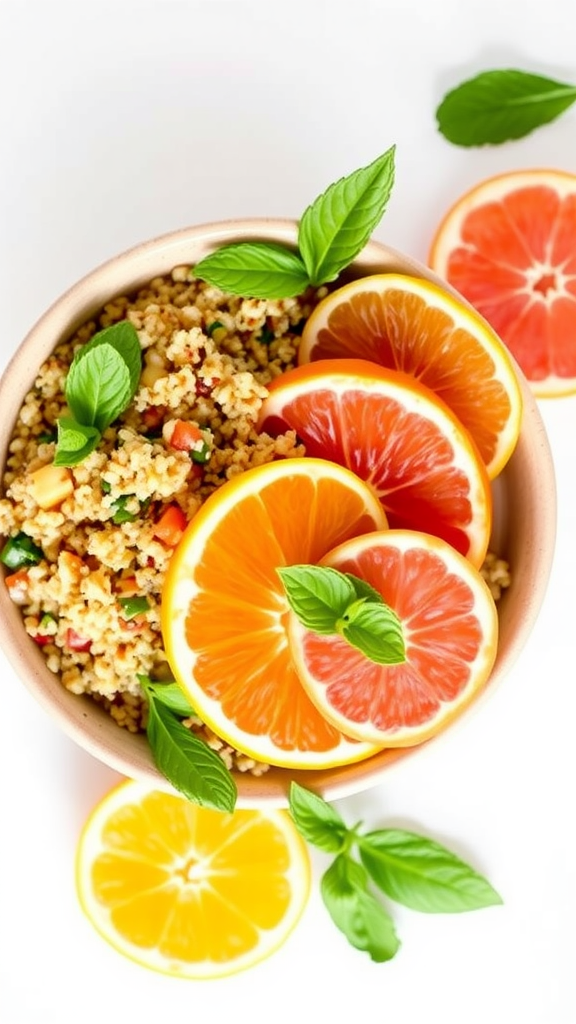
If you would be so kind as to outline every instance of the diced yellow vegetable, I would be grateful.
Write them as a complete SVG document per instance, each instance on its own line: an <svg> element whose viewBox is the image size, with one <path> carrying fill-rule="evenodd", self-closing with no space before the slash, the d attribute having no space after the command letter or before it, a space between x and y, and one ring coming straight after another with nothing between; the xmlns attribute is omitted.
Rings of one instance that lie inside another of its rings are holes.
<svg viewBox="0 0 576 1024"><path fill-rule="evenodd" d="M59 505L73 493L74 487L73 479L69 469L65 467L57 467L52 464L48 464L30 474L30 491L33 498L41 509L48 510Z"/></svg>

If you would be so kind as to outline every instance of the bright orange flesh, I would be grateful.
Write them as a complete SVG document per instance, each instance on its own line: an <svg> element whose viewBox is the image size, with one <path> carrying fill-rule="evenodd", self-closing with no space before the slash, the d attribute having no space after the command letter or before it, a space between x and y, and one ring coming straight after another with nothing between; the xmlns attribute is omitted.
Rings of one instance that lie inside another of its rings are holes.
<svg viewBox="0 0 576 1024"><path fill-rule="evenodd" d="M300 364L324 359L357 357L409 373L441 397L471 433L492 478L500 472L514 449L520 427L522 403L519 385L508 353L498 338L484 321L446 291L429 282L401 274L385 274L361 278L331 293L313 312L305 326L298 356Z"/></svg>
<svg viewBox="0 0 576 1024"><path fill-rule="evenodd" d="M235 811L233 815L201 808L176 795L153 791L133 781L117 786L96 808L83 830L77 853L77 888L83 908L95 927L116 949L145 966L174 975L191 978L219 977L245 968L269 955L283 942L299 918L309 894L310 872L307 852L288 815L282 811Z"/></svg>
<svg viewBox="0 0 576 1024"><path fill-rule="evenodd" d="M345 466L367 482L382 501L390 526L421 530L443 538L478 566L483 562L489 541L491 524L491 494L486 470L469 436L449 409L432 393L412 377L362 360L321 360L287 372L273 382L261 410L258 428L273 434L291 428L297 432L310 456L324 458Z"/></svg>
<svg viewBox="0 0 576 1024"><path fill-rule="evenodd" d="M576 390L576 176L562 172L541 170L517 172L499 176L482 183L459 200L440 224L431 250L430 265L465 296L494 328L513 354L537 395L570 393Z"/></svg>
<svg viewBox="0 0 576 1024"><path fill-rule="evenodd" d="M496 655L498 626L495 604L480 574L442 541L424 534L392 530L385 533L366 535L338 547L320 562L370 582L402 622L406 647L406 662L396 665L376 664L342 638L311 633L292 616L290 632L293 655L300 676L310 696L328 719L352 736L388 746L412 746L436 734L471 701L488 679Z"/></svg>
<svg viewBox="0 0 576 1024"><path fill-rule="evenodd" d="M348 470L315 458L279 461L249 470L222 486L205 503L189 525L171 561L162 598L162 626L166 649L173 671L203 721L230 744L258 760L288 767L321 768L362 759L375 751L374 747L346 739L321 716L303 689L292 664L286 630L288 603L276 568L290 564L315 563L335 544L364 532L388 527L384 511L369 487Z"/></svg>

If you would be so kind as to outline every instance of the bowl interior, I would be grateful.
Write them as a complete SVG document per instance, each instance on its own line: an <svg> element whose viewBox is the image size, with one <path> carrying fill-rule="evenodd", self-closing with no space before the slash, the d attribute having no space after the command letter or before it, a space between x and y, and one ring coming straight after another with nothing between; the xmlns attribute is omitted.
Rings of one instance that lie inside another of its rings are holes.
<svg viewBox="0 0 576 1024"><path fill-rule="evenodd" d="M523 425L518 444L507 465L494 484L494 522L491 548L510 562L513 581L499 602L500 638L497 659L488 687L479 699L484 699L511 667L530 634L544 596L553 557L556 516L554 471L548 441L539 410L522 374L518 371L524 397ZM4 466L10 434L23 398L33 384L39 367L59 342L69 336L113 296L132 292L155 276L169 272L174 266L196 262L220 244L249 239L271 239L294 244L297 228L292 220L260 220L224 222L181 230L146 243L106 263L72 287L38 321L10 361L0 382L0 401L5 427L0 444L0 465ZM1 643L17 674L64 731L86 750L120 773L168 790L172 787L154 766L145 736L134 736L121 728L94 702L68 693L46 666L40 650L24 632L19 611L8 596L5 588L0 586ZM260 777L237 774L238 806L284 805L291 778L331 799L358 792L380 781L382 772L401 758L417 755L418 747L402 750L386 750L361 763L321 771L297 772L274 768ZM389 271L412 274L445 285L423 265L375 241L369 243L348 274L354 277ZM439 742L441 735L427 742Z"/></svg>

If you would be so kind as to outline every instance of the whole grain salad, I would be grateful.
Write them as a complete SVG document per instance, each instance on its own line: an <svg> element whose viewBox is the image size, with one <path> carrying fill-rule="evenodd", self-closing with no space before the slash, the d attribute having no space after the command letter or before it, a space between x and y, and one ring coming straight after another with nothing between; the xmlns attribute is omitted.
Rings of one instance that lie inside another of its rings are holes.
<svg viewBox="0 0 576 1024"><path fill-rule="evenodd" d="M178 789L199 802L229 810L234 806L232 770L260 775L268 770L268 759L242 751L205 724L174 681L174 667L169 664L161 627L162 594L168 567L186 529L211 495L252 468L309 455L298 431L282 424L267 432L258 421L274 380L294 370L308 320L338 291L338 275L364 247L387 202L393 179L392 149L372 163L332 186L309 207L300 221L296 250L273 243L241 243L219 249L194 266L178 266L132 293L113 298L70 337L63 338L40 368L14 425L3 474L0 507L1 558L10 599L21 608L24 627L68 692L96 701L120 727L133 733L146 732L158 767ZM495 601L510 582L509 567L498 553L488 552L481 572ZM499 430L509 450L496 456L502 465L512 451L521 416L512 402L509 420ZM361 585L354 605L382 599ZM419 281L407 277L407 295L421 299ZM485 499L490 491L480 452L472 457L480 465ZM429 322L438 296L432 291L424 317ZM489 537L489 500L483 528ZM180 751L185 762L172 771Z"/></svg>
<svg viewBox="0 0 576 1024"><path fill-rule="evenodd" d="M21 608L26 632L41 646L48 665L72 694L88 694L105 707L120 727L136 732L145 728L147 708L138 676L164 680L172 678L162 643L159 615L161 590L168 561L186 525L205 499L227 480L253 466L305 453L292 430L273 438L256 432L255 423L270 380L293 366L302 324L326 289L311 290L302 297L271 301L239 298L193 278L188 267L176 267L169 276L156 278L132 296L114 299L59 347L40 369L32 390L26 395L9 448L0 503L0 534L8 539L2 554L10 596ZM81 463L68 467L54 467L58 420L69 415L64 386L74 355L101 330L126 321L134 327L142 352L142 370L136 392L128 408L103 433L100 443ZM209 743L219 750L229 767L258 774L268 767L233 751L203 728ZM192 717L187 723L192 730L202 726Z"/></svg>

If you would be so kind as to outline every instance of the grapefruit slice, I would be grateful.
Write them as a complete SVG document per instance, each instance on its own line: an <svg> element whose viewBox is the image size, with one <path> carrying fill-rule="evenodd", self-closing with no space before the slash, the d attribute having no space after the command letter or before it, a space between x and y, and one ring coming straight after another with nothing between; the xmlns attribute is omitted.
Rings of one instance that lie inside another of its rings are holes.
<svg viewBox="0 0 576 1024"><path fill-rule="evenodd" d="M513 172L493 177L479 184L457 200L442 220L434 238L429 259L431 267L469 300L494 328L515 357L536 395L540 397L568 394L576 391L576 175L556 170L539 169Z"/></svg>
<svg viewBox="0 0 576 1024"><path fill-rule="evenodd" d="M488 546L491 527L491 491L485 467L467 431L446 405L434 394L410 376L363 360L323 360L296 368L275 379L262 406L258 423L259 430L274 434L293 428L305 445L307 454L346 466L368 483L382 503L390 526L421 530L443 538L478 566L482 565Z"/></svg>
<svg viewBox="0 0 576 1024"><path fill-rule="evenodd" d="M162 629L167 655L175 676L199 716L218 735L239 750L265 763L294 768L324 768L360 760L374 752L375 747L345 738L320 715L302 687L292 663L286 629L290 609L276 568L295 563L316 563L332 546L357 534L388 527L384 510L369 486L347 469L319 459L295 458L255 467L228 481L207 499L187 528L170 562L161 602Z"/></svg>
<svg viewBox="0 0 576 1024"><path fill-rule="evenodd" d="M315 308L305 326L298 355L299 364L329 358L358 357L409 373L439 395L472 434L492 480L501 471L515 447L521 423L522 397L515 370L505 346L482 318L445 290L425 280L399 274L384 274L361 278L331 293Z"/></svg>
<svg viewBox="0 0 576 1024"><path fill-rule="evenodd" d="M135 781L125 781L108 793L93 810L82 831L76 854L77 893L83 910L98 933L119 952L143 966L176 977L192 979L218 978L250 967L272 954L287 938L301 917L310 892L310 865L307 850L288 814L280 810L237 810L232 815L200 807L179 796L153 790Z"/></svg>
<svg viewBox="0 0 576 1024"><path fill-rule="evenodd" d="M304 687L322 714L338 728L364 741L388 747L415 746L439 732L471 702L488 680L497 652L498 620L494 601L481 575L453 548L440 539L416 532L392 530L356 538L328 553L320 563L367 581L396 613L402 625L407 658L402 664L384 665L375 663L339 635L320 635L305 628L292 612L290 622L290 641L295 665Z"/></svg>

